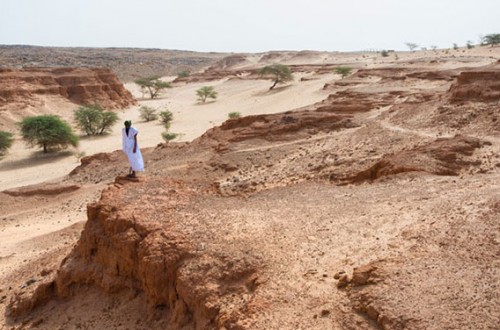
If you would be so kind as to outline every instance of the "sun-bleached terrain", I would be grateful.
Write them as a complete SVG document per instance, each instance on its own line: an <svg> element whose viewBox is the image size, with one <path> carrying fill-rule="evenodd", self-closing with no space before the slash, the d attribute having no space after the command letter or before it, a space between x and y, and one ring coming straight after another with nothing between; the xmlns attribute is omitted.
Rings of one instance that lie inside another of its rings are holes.
<svg viewBox="0 0 500 330"><path fill-rule="evenodd" d="M470 49L390 53L387 58L375 53L280 52L230 55L185 78L163 77L174 85L158 99L145 99L133 82L124 84L138 103L117 111L121 121L131 119L140 132L139 139L147 170L134 181L124 178L128 165L121 151L120 124L109 135L81 139L80 148L47 155L25 146L18 136L10 153L0 160L0 266L0 322L4 329L468 329L496 329L500 320L500 227L500 189L498 185L500 174L500 47L478 47ZM55 113L70 121L78 105L55 95L38 95L20 110L7 104L0 113L1 129L15 132L14 122L27 113ZM141 122L137 108L144 105L174 112L171 131L181 135L176 142L162 143L160 122ZM269 91L272 82L257 75L256 70L272 62L289 65L296 79ZM214 86L219 98L202 105L196 100L195 91L203 86ZM337 66L349 66L354 73L343 79L333 71ZM228 120L229 112L240 112L242 118ZM74 154L84 152L81 162Z"/></svg>

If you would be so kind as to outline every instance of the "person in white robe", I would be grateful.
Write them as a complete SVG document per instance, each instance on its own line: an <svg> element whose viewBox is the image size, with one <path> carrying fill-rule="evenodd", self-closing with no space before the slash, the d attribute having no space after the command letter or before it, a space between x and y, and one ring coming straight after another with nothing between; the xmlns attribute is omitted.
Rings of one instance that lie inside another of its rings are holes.
<svg viewBox="0 0 500 330"><path fill-rule="evenodd" d="M138 145L137 138L138 130L131 125L131 121L128 120L124 122L125 127L122 130L122 150L127 156L130 164L129 177L136 177L136 171L144 171L144 164L141 152Z"/></svg>

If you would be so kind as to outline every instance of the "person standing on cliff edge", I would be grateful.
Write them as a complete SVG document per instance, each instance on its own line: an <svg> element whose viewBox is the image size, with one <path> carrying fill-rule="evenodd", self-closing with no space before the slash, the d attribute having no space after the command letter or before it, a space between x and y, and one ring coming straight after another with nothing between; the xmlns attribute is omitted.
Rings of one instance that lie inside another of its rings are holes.
<svg viewBox="0 0 500 330"><path fill-rule="evenodd" d="M135 178L136 176L136 171L144 171L144 164L141 152L138 145L137 138L138 131L134 126L133 128L130 120L124 121L124 126L125 126L122 130L122 148L123 152L127 155L129 161L130 167L129 173L126 177Z"/></svg>

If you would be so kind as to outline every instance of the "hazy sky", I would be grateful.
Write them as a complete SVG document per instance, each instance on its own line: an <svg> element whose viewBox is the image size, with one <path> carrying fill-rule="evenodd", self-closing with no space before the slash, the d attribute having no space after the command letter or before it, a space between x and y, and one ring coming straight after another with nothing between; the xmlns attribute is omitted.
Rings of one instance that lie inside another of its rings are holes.
<svg viewBox="0 0 500 330"><path fill-rule="evenodd" d="M0 44L24 44L50 46L141 47L203 51L256 52L272 50L319 50L336 51L378 49L406 49L405 42L414 42L421 46L452 47L453 42L463 46L468 39L477 44L480 35L500 32L500 0L174 0L0 0Z"/></svg>

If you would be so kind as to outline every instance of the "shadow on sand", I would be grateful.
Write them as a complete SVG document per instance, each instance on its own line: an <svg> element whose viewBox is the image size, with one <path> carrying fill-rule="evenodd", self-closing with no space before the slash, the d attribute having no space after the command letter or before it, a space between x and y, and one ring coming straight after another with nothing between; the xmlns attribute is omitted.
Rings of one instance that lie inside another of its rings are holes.
<svg viewBox="0 0 500 330"><path fill-rule="evenodd" d="M34 152L27 158L17 160L9 161L1 161L0 157L0 171L5 170L13 170L21 168L31 167L45 164L58 162L62 159L76 155L73 151L66 150L68 151L56 151L47 153L43 153L43 151L38 151Z"/></svg>
<svg viewBox="0 0 500 330"><path fill-rule="evenodd" d="M260 91L253 94L251 95L254 96L264 96L276 94L281 92L291 87L293 85L285 85L287 86L282 86L273 88L272 90L268 89L264 91Z"/></svg>

